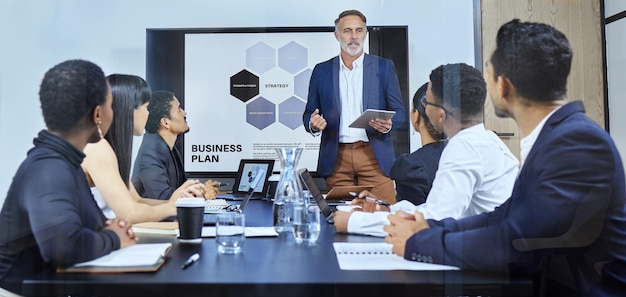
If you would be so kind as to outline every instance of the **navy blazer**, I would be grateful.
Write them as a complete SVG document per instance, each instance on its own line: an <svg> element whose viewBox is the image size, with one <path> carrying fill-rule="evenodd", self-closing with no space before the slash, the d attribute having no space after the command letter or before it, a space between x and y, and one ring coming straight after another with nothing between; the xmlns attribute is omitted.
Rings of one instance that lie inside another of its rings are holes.
<svg viewBox="0 0 626 297"><path fill-rule="evenodd" d="M175 190L183 184L187 178L183 166L182 158L175 145L171 151L163 138L156 133L145 133L133 167L132 182L138 193L142 197L165 200L169 199Z"/></svg>
<svg viewBox="0 0 626 297"><path fill-rule="evenodd" d="M329 60L318 64L314 68L310 79L308 99L303 116L303 123L306 130L310 132L309 123L311 115L317 108L327 122L327 127L322 132L317 171L320 176L325 177L329 176L334 170L338 152L341 105L339 85L340 62L339 55ZM392 129L401 126L405 117L405 110L402 102L398 78L393 61L364 53L363 68L363 109L380 109L397 111L392 120L393 124ZM381 133L370 127L366 131L372 149L382 171L387 175L392 164L395 159L391 133Z"/></svg>
<svg viewBox="0 0 626 297"><path fill-rule="evenodd" d="M569 282L572 286L567 293L554 293L560 295L610 295L609 291L626 293L626 193L624 172L621 158L610 136L595 123L585 116L582 102L578 101L563 106L548 119L529 153L516 181L510 198L502 205L491 212L458 220L446 219L439 221L428 220L430 227L413 235L406 243L405 258L443 264L455 265L467 269L529 275L543 275L543 279L557 280L559 285ZM558 269L558 263L567 265Z"/></svg>

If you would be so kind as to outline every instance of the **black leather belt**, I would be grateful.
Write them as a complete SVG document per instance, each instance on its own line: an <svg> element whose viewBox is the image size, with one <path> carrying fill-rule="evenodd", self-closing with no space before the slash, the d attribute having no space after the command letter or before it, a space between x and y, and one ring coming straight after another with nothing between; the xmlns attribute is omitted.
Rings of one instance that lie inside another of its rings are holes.
<svg viewBox="0 0 626 297"><path fill-rule="evenodd" d="M369 145L369 142L361 141L356 141L358 142L350 143L340 143L341 146L346 146L351 149L355 149L363 147Z"/></svg>

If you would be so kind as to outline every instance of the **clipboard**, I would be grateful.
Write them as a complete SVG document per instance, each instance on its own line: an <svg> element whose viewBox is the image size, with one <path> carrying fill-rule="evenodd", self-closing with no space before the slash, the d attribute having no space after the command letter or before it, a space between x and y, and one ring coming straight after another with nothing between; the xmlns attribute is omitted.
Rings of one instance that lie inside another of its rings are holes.
<svg viewBox="0 0 626 297"><path fill-rule="evenodd" d="M377 118L382 119L390 119L394 116L396 112L387 110L370 109L366 109L360 116L349 125L349 127L354 128L362 128L364 129L370 127L369 122L372 120Z"/></svg>

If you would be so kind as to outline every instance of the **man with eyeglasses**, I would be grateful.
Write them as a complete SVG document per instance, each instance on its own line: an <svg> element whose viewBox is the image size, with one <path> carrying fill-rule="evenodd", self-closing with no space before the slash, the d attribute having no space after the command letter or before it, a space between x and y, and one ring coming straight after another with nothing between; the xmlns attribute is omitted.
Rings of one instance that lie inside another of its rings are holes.
<svg viewBox="0 0 626 297"><path fill-rule="evenodd" d="M389 224L387 211L395 212L401 210L409 213L420 212L428 219L461 218L491 211L505 201L509 197L518 172L518 161L506 146L494 132L485 129L483 121L486 92L486 85L481 72L465 63L441 65L431 72L426 97L421 100L427 116L434 127L448 135L449 140L440 157L438 170L425 203L416 206L407 201L401 201L387 208L362 199L353 200L353 204L361 205L361 211L345 212L336 212L334 220L336 231L342 232L380 236L387 236L382 226ZM376 196L365 190L359 196Z"/></svg>
<svg viewBox="0 0 626 297"><path fill-rule="evenodd" d="M321 139L317 170L318 174L325 179L328 190L336 186L370 185L375 187L374 192L389 203L396 202L394 184L389 177L389 171L395 159L391 132L393 128L401 126L404 120L405 112L401 98L399 83L394 64L391 60L364 53L364 42L367 35L366 17L359 10L348 10L341 13L335 21L335 38L340 42L340 54L327 61L320 63L315 66L311 75L308 98L303 117L303 126L314 136L321 135ZM392 119L375 119L370 121L368 129L352 128L348 126L367 109L391 110L396 112Z"/></svg>
<svg viewBox="0 0 626 297"><path fill-rule="evenodd" d="M440 108L444 111L450 113L450 112L446 110L444 106L434 103L428 102L426 96L424 96L420 99L420 103L425 110L426 108L426 106L429 105L439 108Z"/></svg>
<svg viewBox="0 0 626 297"><path fill-rule="evenodd" d="M513 118L522 132L521 146L522 166L510 197L494 211L461 219L425 220L419 213L409 214L400 212L389 216L390 225L384 227L389 234L384 241L393 244L393 253L418 262L427 259L434 263L458 266L464 270L485 271L500 275L526 276L536 280L534 296L624 296L626 288L626 192L624 168L619 152L609 134L584 114L583 101L568 101L567 82L572 63L572 47L564 34L550 25L514 19L501 26L497 33L495 49L486 64L485 73L489 95L497 116Z"/></svg>

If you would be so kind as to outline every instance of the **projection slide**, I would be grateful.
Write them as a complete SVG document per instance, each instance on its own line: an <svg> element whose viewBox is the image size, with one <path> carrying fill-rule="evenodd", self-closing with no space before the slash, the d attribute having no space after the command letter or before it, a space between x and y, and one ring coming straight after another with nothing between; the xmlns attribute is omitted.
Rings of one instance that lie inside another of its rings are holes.
<svg viewBox="0 0 626 297"><path fill-rule="evenodd" d="M236 171L240 159L276 159L275 147L302 147L303 151L298 167L316 171L320 138L307 133L302 124L302 114L306 101L310 76L314 65L338 55L340 47L331 32L283 32L279 33L245 33L185 34L184 73L184 99L190 131L185 134L184 155L186 172L221 172ZM280 171L280 163L277 159L274 171Z"/></svg>

